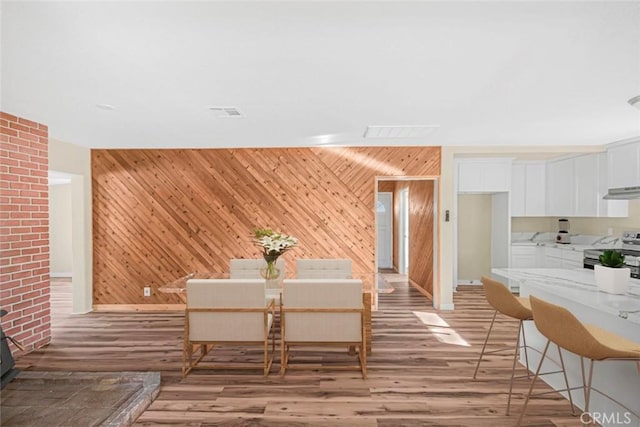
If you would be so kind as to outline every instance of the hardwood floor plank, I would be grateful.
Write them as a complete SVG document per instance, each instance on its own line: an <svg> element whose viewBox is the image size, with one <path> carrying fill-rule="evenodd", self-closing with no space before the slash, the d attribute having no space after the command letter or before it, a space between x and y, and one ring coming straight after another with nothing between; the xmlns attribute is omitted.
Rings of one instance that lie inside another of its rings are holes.
<svg viewBox="0 0 640 427"><path fill-rule="evenodd" d="M157 398L136 422L136 426L372 426L514 426L530 383L525 377L515 381L511 416L505 416L512 358L509 352L485 357L477 379L471 378L493 311L486 303L481 286L460 286L455 296L456 311L437 311L414 289L394 276L395 292L380 295L380 309L373 313L373 351L369 359L368 379L363 381L358 372L325 370L291 371L283 378L278 375L279 353L269 377L264 378L258 369L227 371L197 370L184 379L181 374L182 340L184 316L182 312L92 313L77 315L62 312L53 317L52 343L48 347L19 358L16 362L19 369L74 371L160 371L162 378L161 390ZM581 426L579 418L571 416L568 402L557 393L531 399L525 422L530 426ZM237 363L260 361L261 348L226 347L212 350L215 360ZM517 330L517 323L500 317L491 342L492 348L513 344ZM300 360L327 365L350 359L346 352L332 355L319 352L298 356ZM537 382L536 391L550 390L543 382ZM524 367L518 367L518 374L525 374Z"/></svg>

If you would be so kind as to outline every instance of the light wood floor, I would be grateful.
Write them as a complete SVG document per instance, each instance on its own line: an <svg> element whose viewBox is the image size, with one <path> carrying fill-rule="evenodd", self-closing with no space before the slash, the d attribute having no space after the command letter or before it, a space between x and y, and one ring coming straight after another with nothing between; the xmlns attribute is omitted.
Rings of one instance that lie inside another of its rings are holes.
<svg viewBox="0 0 640 427"><path fill-rule="evenodd" d="M18 359L17 364L20 369L82 371L161 371L162 387L158 397L137 421L136 425L245 426L514 426L529 383L525 378L517 381L511 417L504 416L511 360L509 356L489 356L483 365L478 381L470 379L493 312L485 302L481 287L461 287L455 298L456 311L438 312L430 307L430 302L401 280L395 280L393 293L380 295L380 309L373 315L373 352L369 358L369 378L363 382L358 372L332 371L292 371L280 379L276 365L267 380L256 370L229 372L195 371L183 380L180 373L183 313L99 313L54 316L53 338L51 346ZM581 426L579 419L569 415L568 401L553 393L533 400L528 411L527 424L539 426ZM225 361L258 361L261 355L260 349L222 349L217 354ZM495 331L495 345L512 344L518 325L503 318ZM317 354L301 358L309 363L332 364L334 358ZM346 357L342 351L336 358Z"/></svg>

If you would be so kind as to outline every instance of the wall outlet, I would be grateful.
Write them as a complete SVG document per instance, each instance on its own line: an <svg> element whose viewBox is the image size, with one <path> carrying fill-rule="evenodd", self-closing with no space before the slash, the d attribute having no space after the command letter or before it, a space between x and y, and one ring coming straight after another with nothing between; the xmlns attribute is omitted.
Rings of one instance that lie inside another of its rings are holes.
<svg viewBox="0 0 640 427"><path fill-rule="evenodd" d="M143 291L145 297L149 297L151 295L151 291L150 287L145 287L144 286Z"/></svg>

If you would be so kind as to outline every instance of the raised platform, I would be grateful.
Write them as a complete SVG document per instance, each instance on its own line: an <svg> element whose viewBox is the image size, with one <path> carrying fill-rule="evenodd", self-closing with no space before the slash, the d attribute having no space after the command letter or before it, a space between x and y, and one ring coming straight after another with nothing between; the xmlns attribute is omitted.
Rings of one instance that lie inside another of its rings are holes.
<svg viewBox="0 0 640 427"><path fill-rule="evenodd" d="M0 425L5 426L100 426L111 427L130 426L144 410L148 407L158 394L160 385L160 374L156 372L77 372L21 371L15 379L1 392L1 414Z"/></svg>

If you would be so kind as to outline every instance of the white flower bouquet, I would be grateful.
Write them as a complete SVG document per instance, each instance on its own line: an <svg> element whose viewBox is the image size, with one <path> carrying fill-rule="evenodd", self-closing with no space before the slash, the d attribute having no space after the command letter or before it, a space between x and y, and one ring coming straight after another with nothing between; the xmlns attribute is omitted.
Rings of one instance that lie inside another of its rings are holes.
<svg viewBox="0 0 640 427"><path fill-rule="evenodd" d="M267 264L266 272L268 280L269 279L277 277L278 273L275 267L275 263L279 256L289 249L293 248L299 242L296 238L279 232L275 232L271 229L267 228L254 228L253 233L256 245L262 249L262 254Z"/></svg>

